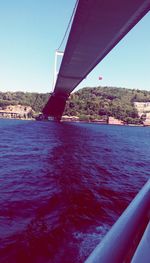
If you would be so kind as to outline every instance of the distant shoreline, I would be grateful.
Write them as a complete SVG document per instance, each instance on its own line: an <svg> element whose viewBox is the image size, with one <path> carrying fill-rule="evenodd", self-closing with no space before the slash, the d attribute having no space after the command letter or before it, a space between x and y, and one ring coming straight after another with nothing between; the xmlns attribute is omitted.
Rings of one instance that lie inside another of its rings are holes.
<svg viewBox="0 0 150 263"><path fill-rule="evenodd" d="M0 120L27 120L25 121L31 120L35 121L35 118L4 118L0 117Z"/></svg>
<svg viewBox="0 0 150 263"><path fill-rule="evenodd" d="M75 121L71 120L72 121L68 120L62 120L59 122L65 122L63 123L67 122L70 123L68 122L73 123L71 122L76 123L85 123L92 124L105 125L109 125L113 126L111 125L118 126L123 126L138 127L148 127L148 124L147 126L145 125L144 125L140 124L142 125L138 124L140 125L132 124L122 124L108 123L104 122L90 121L82 121L78 120L80 121L73 120Z"/></svg>
<svg viewBox="0 0 150 263"><path fill-rule="evenodd" d="M64 122L71 123L86 123L91 124L106 125L122 126L138 127L150 127L150 125L138 124L125 124L121 123L123 124L115 123L110 123L99 121L95 121L79 120L60 120L61 123L66 123ZM36 120L36 118L4 118L0 117L0 120L15 120L30 121L50 122L55 120Z"/></svg>

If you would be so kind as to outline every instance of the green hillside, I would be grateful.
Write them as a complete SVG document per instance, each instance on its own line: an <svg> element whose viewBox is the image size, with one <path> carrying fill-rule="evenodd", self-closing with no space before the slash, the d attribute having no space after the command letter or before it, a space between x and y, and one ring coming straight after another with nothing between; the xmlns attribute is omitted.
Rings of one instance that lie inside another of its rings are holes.
<svg viewBox="0 0 150 263"><path fill-rule="evenodd" d="M64 115L77 116L81 119L87 120L100 119L108 116L112 116L128 123L138 123L142 122L139 120L137 111L134 106L134 101L145 102L150 101L150 91L134 90L124 88L106 87L97 87L89 88L91 87L86 87L72 94L66 104ZM0 107L4 109L7 105L16 105L18 104L31 106L35 112L40 112L43 108L47 101L49 97L48 93L44 94L23 92L0 92Z"/></svg>
<svg viewBox="0 0 150 263"><path fill-rule="evenodd" d="M89 119L102 118L105 116L112 116L128 123L139 123L142 121L139 120L137 111L134 106L135 101L143 102L150 101L150 92L146 91L126 89L127 88L104 87L96 87L90 88L86 87L72 94L69 101L67 101L66 108L64 114L69 115L74 115L84 119Z"/></svg>
<svg viewBox="0 0 150 263"><path fill-rule="evenodd" d="M27 93L21 92L0 92L0 107L4 109L6 105L7 106L10 105L18 105L16 104L31 106L35 112L40 112L43 108L47 101L49 97L49 95L48 93L44 94L45 93L33 93L25 92Z"/></svg>

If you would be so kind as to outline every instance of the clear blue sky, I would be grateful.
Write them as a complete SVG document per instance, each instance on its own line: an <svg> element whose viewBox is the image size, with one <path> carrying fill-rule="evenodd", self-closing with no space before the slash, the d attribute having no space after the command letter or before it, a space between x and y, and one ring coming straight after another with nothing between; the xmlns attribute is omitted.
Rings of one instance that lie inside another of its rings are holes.
<svg viewBox="0 0 150 263"><path fill-rule="evenodd" d="M73 8L75 4L75 0L65 0L61 1L57 0L31 0L6 0L4 1L0 0L0 83L0 91L18 91L45 92L50 92L52 88L54 57L54 52L58 47L61 41L69 21ZM150 14L147 14L128 34L89 75L79 86L78 88L86 86L112 86L143 89L150 90L150 18ZM99 75L103 76L103 80L98 80Z"/></svg>

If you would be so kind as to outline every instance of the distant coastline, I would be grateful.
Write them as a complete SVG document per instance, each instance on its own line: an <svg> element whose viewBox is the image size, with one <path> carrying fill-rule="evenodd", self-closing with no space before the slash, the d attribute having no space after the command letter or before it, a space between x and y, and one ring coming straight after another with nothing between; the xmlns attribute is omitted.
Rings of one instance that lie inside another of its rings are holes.
<svg viewBox="0 0 150 263"><path fill-rule="evenodd" d="M145 127L149 126L150 128L150 124L146 125L142 124L132 124L120 123L117 119L112 122L101 121L95 120L90 121L84 120L78 120L75 118L76 119L70 118L72 119L61 119L60 122L65 123L65 122L72 123L72 122L77 123L86 123L90 124L107 125L123 126L138 127ZM38 121L37 118L36 117L28 118L30 117L23 118L25 117L1 117L0 115L0 121L1 119L8 120L17 120L30 121ZM45 121L43 122L47 121L45 122L51 121L55 121L51 119L50 120L46 119L40 119L42 120L38 120L39 121Z"/></svg>
<svg viewBox="0 0 150 263"><path fill-rule="evenodd" d="M142 126L150 126L150 91L139 90L122 88L112 87L87 87L79 90L71 94L70 95L66 103L66 106L62 117L62 121L77 121L90 123L109 124L119 125ZM47 118L46 116L42 116L42 111L48 100L51 94L22 92L0 92L0 118L23 119L41 120Z"/></svg>
<svg viewBox="0 0 150 263"><path fill-rule="evenodd" d="M68 117L70 116L62 116L62 120L61 118L60 122L68 122L73 123L71 122L80 123L87 123L91 124L108 125L125 126L137 127L141 127L150 126L150 125L138 124L130 124L124 123L121 121L112 117L109 117L106 122L106 120L90 120L92 121L88 120L80 120L78 117L74 116ZM51 116L49 119L45 119L41 117L42 118L38 118L35 120L42 121L53 121L53 119Z"/></svg>

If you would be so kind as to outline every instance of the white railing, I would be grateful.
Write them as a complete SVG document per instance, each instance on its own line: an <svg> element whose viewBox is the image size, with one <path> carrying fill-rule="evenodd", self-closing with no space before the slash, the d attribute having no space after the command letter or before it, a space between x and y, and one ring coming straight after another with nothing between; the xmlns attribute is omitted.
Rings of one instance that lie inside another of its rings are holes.
<svg viewBox="0 0 150 263"><path fill-rule="evenodd" d="M149 220L150 212L150 179L148 181L127 208L110 230L106 235L102 241L94 250L85 262L86 263L122 263L126 262L139 263L146 263L150 262L150 250L147 249L147 242L150 242L150 226L147 226ZM144 254L148 261L142 261L142 259L139 259L139 254ZM149 235L149 241L147 241L147 235ZM141 242L140 240L143 234ZM145 234L143 236L144 230Z"/></svg>

